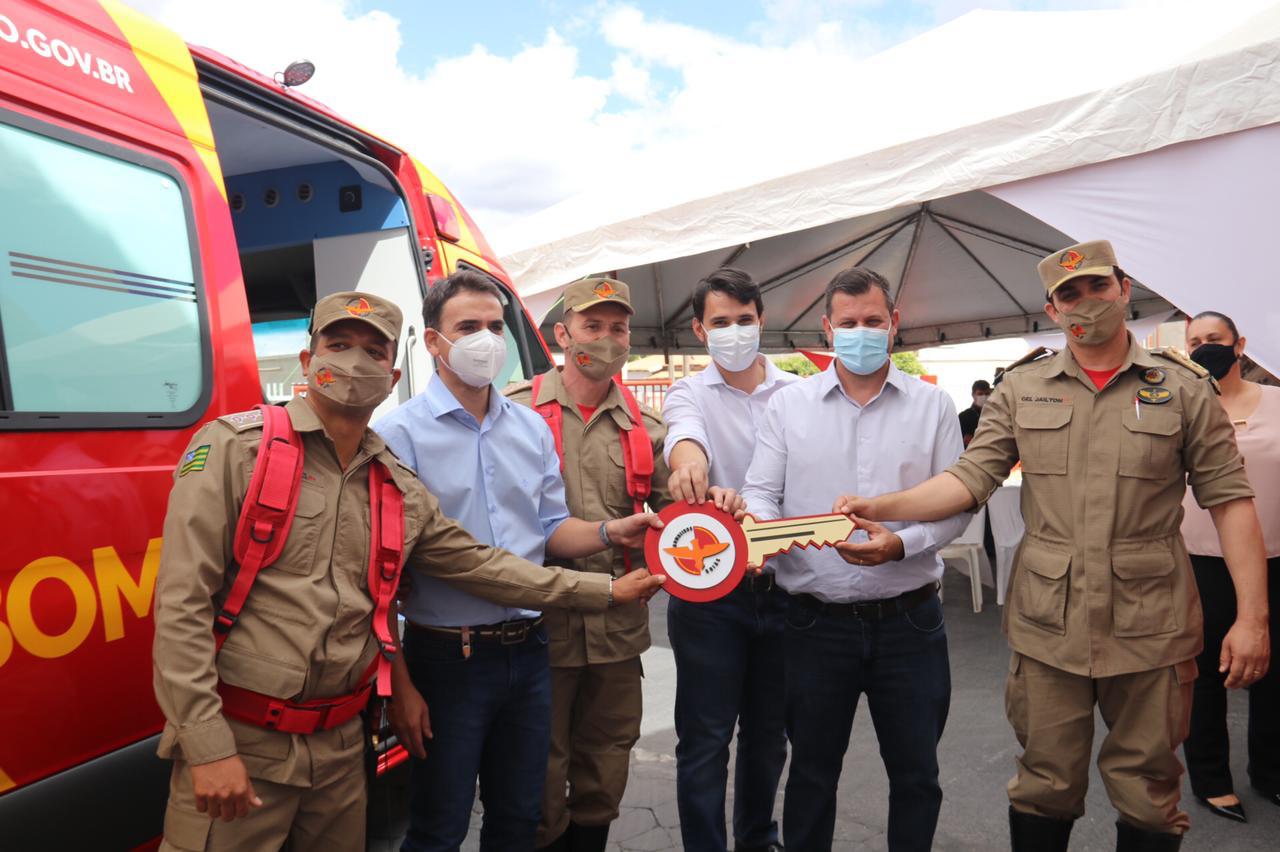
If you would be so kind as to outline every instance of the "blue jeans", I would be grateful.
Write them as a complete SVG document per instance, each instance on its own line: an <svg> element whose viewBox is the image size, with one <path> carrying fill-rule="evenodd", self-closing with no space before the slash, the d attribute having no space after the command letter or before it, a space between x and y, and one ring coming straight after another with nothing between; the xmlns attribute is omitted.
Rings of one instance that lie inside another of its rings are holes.
<svg viewBox="0 0 1280 852"><path fill-rule="evenodd" d="M405 636L404 649L412 680L428 704L433 738L426 741L427 759L413 761L410 785L410 824L401 852L441 852L458 849L468 832L478 775L484 811L479 848L496 852L532 851L541 810L543 786L549 747L551 694L546 632L541 626L521 644L503 645L493 640L473 640L471 657L463 659L459 637L411 629Z"/></svg>
<svg viewBox="0 0 1280 852"><path fill-rule="evenodd" d="M946 635L941 602L936 596L904 612L878 620L840 614L822 614L793 598L787 610L785 646L787 728L793 752L785 794L783 825L787 852L813 852L832 849L837 787L858 701L865 692L889 782L888 848L893 852L930 850L942 799L936 751L947 718L951 688Z"/></svg>
<svg viewBox="0 0 1280 852"><path fill-rule="evenodd" d="M693 603L670 598L667 614L668 634L677 666L676 724L677 798L684 849L688 852L726 852L725 804L730 742L738 725L733 824L736 845L755 848L778 841L778 824L773 818L774 802L786 756L783 660L783 624L786 596L780 589L754 591L745 583L722 599L707 603Z"/></svg>

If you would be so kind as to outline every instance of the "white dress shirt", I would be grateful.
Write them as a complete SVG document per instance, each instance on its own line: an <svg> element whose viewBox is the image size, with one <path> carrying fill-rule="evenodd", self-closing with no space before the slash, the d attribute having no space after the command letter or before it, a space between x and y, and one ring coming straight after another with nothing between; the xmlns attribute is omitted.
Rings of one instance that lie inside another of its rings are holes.
<svg viewBox="0 0 1280 852"><path fill-rule="evenodd" d="M672 448L681 440L692 440L702 448L709 461L709 485L741 491L752 457L757 433L764 418L767 403L776 392L799 378L780 369L764 356L756 356L765 362L765 378L749 395L727 384L717 364L713 362L704 370L680 380L671 387L663 404L662 415L668 429L664 447L665 458L670 466Z"/></svg>
<svg viewBox="0 0 1280 852"><path fill-rule="evenodd" d="M829 514L836 498L843 494L875 496L912 487L947 469L964 449L954 405L946 392L890 366L884 387L869 403L860 406L845 395L833 363L826 371L785 387L771 398L761 427L743 493L749 512L761 519ZM792 594L807 593L831 603L887 599L940 579L943 567L936 551L962 533L970 518L964 513L942 521L927 523L884 523L903 540L904 559L875 566L848 565L833 548L796 550L771 558L779 585Z"/></svg>

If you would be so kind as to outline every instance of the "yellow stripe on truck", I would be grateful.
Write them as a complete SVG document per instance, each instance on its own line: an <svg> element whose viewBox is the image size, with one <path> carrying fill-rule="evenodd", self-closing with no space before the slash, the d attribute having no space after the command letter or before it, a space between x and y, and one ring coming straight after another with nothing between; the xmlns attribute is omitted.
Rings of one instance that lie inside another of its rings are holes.
<svg viewBox="0 0 1280 852"><path fill-rule="evenodd" d="M0 794L15 787L16 785L8 775L0 768Z"/></svg>
<svg viewBox="0 0 1280 852"><path fill-rule="evenodd" d="M480 255L479 246L465 220L452 194L439 179L426 167L416 159L412 160L422 185L424 192L435 194L447 200L454 209L455 216L459 230L458 244L469 250L473 254Z"/></svg>
<svg viewBox="0 0 1280 852"><path fill-rule="evenodd" d="M225 201L226 192L219 161L215 150L213 133L197 80L196 70L186 44L174 33L116 0L100 0L101 5L114 21L131 46L138 61L166 103L206 167Z"/></svg>

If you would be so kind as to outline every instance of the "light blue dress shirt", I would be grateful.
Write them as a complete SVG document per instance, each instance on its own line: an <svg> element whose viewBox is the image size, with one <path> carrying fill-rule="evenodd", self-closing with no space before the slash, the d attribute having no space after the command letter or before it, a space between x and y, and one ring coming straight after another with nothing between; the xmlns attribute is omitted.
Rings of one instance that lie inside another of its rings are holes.
<svg viewBox="0 0 1280 852"><path fill-rule="evenodd" d="M890 366L884 386L874 399L861 406L846 397L833 364L824 372L785 386L770 397L742 494L750 512L760 519L828 514L839 495L873 496L910 488L945 470L960 456L963 446L954 404L944 391ZM942 521L929 523L884 523L903 540L905 558L877 566L856 566L845 562L834 548L796 550L770 559L780 586L791 594L808 593L830 603L887 599L940 579L943 567L936 551L961 534L971 517L965 512Z"/></svg>
<svg viewBox="0 0 1280 852"><path fill-rule="evenodd" d="M416 470L420 479L439 501L442 513L460 523L478 541L507 550L540 566L544 561L546 541L569 516L558 458L551 433L543 418L532 409L511 402L495 388L490 389L489 409L482 424L463 408L443 381L434 376L424 391L372 425L401 460ZM432 626L474 626L539 616L535 611L500 606L460 591L441 581L415 574L400 612L412 622Z"/></svg>

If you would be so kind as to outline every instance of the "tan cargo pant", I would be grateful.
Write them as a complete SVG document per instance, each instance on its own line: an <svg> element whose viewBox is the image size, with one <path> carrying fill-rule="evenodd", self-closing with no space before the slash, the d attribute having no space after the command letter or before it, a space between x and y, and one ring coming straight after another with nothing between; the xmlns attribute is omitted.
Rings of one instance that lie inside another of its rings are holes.
<svg viewBox="0 0 1280 852"><path fill-rule="evenodd" d="M311 787L290 786L252 777L252 786L263 804L244 817L230 822L214 820L196 810L189 766L183 761L175 760L160 852L231 852L235 850L278 850L283 847L293 852L358 852L366 847L366 821L367 787L363 759L363 744L312 763L325 768L323 774L313 774Z"/></svg>
<svg viewBox="0 0 1280 852"><path fill-rule="evenodd" d="M1106 678L1074 675L1014 652L1006 689L1006 714L1024 751L1017 761L1017 773L1007 786L1013 809L1055 819L1076 819L1084 813L1094 729L1094 708L1096 704L1109 730L1099 753L1098 766L1110 799L1123 821L1147 831L1183 834L1191 824L1188 815L1178 808L1183 767L1175 752L1188 733L1195 660L1189 660L1164 668Z"/></svg>
<svg viewBox="0 0 1280 852"><path fill-rule="evenodd" d="M544 792L543 814L538 830L537 847L547 846L566 831L571 820L582 826L604 826L616 819L627 782L630 752L639 737L642 708L642 669L640 657L614 663L551 668L552 699L551 742Z"/></svg>

